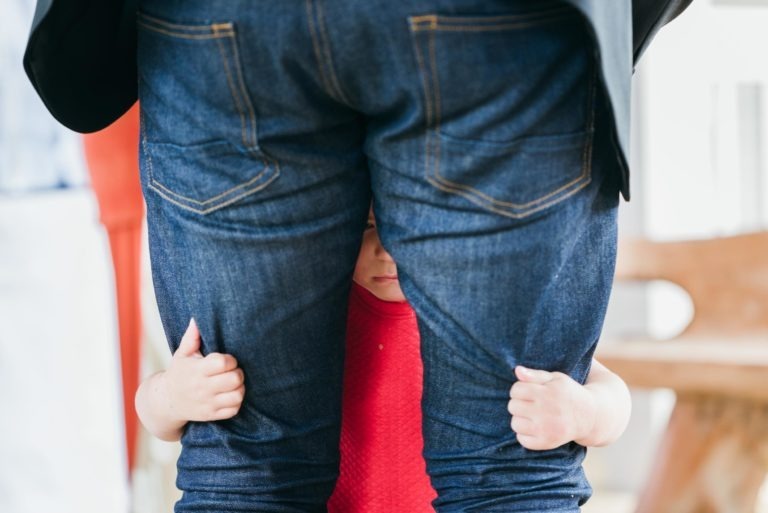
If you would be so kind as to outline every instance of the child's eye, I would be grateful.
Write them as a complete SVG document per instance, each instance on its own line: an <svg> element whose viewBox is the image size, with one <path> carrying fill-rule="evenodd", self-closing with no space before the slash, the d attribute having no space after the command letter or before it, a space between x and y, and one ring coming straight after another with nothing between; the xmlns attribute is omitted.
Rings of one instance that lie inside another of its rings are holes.
<svg viewBox="0 0 768 513"><path fill-rule="evenodd" d="M375 224L369 221L370 222L367 222L365 230L369 230L370 229L375 228Z"/></svg>

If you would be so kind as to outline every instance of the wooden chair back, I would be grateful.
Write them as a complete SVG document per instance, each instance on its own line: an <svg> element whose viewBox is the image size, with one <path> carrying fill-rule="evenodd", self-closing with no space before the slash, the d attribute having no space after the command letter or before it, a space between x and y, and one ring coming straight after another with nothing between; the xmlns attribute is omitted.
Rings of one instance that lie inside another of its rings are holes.
<svg viewBox="0 0 768 513"><path fill-rule="evenodd" d="M640 239L621 241L616 276L617 280L665 280L680 286L689 294L694 306L693 319L680 336L700 339L713 338L721 340L725 337L734 338L768 334L768 231L748 234L704 240L665 242L654 242Z"/></svg>

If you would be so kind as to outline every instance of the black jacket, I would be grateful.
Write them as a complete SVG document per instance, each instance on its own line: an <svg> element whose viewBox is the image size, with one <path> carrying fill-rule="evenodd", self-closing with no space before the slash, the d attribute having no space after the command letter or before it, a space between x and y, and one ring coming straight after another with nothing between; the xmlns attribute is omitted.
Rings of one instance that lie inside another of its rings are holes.
<svg viewBox="0 0 768 513"><path fill-rule="evenodd" d="M136 38L135 18L136 6L135 0L38 0L23 62L26 73L44 104L55 118L70 129L84 133L96 131L108 126L130 108L137 99Z"/></svg>

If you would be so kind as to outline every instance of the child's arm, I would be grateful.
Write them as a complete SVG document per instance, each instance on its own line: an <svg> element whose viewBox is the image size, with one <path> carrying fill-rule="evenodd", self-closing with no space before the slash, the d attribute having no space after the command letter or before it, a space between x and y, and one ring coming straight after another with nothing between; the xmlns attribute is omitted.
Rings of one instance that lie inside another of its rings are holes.
<svg viewBox="0 0 768 513"><path fill-rule="evenodd" d="M529 369L522 366L516 367L515 371L518 381L511 388L508 409L512 416L512 428L517 434L518 441L525 447L532 450L552 449L571 441L587 446L601 446L610 444L622 434L629 420L631 405L629 390L623 380L594 359L585 386L580 384L564 373Z"/></svg>
<svg viewBox="0 0 768 513"><path fill-rule="evenodd" d="M237 367L237 362L233 356L214 352L204 357L200 351L200 335L196 324L192 320L167 370L156 373L141 383L135 396L135 408L142 423L154 436L167 441L179 440L188 421L210 421L231 418L239 411L244 395L244 378L242 370Z"/></svg>

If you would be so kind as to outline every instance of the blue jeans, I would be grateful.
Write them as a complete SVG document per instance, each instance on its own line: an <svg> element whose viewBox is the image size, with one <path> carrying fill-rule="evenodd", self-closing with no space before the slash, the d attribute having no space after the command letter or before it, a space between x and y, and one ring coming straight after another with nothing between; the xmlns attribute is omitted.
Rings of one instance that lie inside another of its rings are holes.
<svg viewBox="0 0 768 513"><path fill-rule="evenodd" d="M192 316L201 328L204 352L232 353L245 371L247 392L240 414L228 421L189 424L183 437L177 484L184 493L175 511L230 512L323 512L337 475L345 316L351 276L372 195L381 240L398 264L402 287L419 317L424 365L424 452L440 512L575 512L591 493L581 468L585 449L572 443L551 451L531 452L517 444L506 408L515 364L565 372L583 382L599 335L613 275L619 171L609 142L610 129L592 43L581 18L561 2L512 0L282 0L145 0L138 18L142 181L147 204L153 276L166 335L173 350Z"/></svg>

